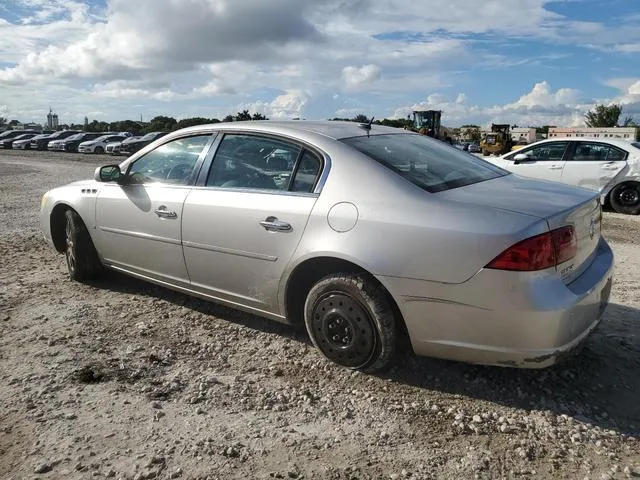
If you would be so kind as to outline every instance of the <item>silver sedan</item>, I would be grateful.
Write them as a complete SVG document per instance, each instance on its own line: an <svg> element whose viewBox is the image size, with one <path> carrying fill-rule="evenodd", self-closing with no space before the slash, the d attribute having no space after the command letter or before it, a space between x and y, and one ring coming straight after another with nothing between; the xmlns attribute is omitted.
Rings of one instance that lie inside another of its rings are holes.
<svg viewBox="0 0 640 480"><path fill-rule="evenodd" d="M305 325L312 341L327 358L348 368L374 372L390 364L402 336L407 335L416 354L483 364L539 368L553 364L584 341L598 324L609 297L614 262L612 251L601 234L601 205L597 191L523 178L429 137L381 126L338 122L266 121L208 125L180 130L157 140L120 164L97 168L94 180L77 182L46 192L41 203L41 227L45 237L59 253L65 252L70 278L81 281L97 276L105 267L174 289L283 322Z"/></svg>

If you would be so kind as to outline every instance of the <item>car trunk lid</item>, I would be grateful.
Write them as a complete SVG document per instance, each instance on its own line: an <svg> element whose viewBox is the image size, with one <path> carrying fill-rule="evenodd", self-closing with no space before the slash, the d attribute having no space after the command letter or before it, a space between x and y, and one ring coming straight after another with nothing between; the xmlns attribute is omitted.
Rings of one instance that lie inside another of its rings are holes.
<svg viewBox="0 0 640 480"><path fill-rule="evenodd" d="M597 192L553 182L528 179L514 175L508 175L498 178L438 193L438 197L452 201L468 203L477 206L510 211L528 215L546 220L551 231L566 226L574 227L577 244L575 257L557 266L558 273L565 283L569 283L579 276L590 264L594 257L601 235L601 208L599 196Z"/></svg>

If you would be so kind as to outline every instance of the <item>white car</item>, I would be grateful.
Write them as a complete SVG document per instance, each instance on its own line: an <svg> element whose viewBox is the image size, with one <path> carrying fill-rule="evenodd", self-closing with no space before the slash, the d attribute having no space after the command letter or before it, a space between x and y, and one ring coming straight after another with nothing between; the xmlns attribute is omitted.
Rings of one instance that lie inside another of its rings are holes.
<svg viewBox="0 0 640 480"><path fill-rule="evenodd" d="M554 138L540 141L499 157L485 159L500 167L525 177L554 181L584 187L600 192L602 203L610 205L616 212L635 215L640 213L640 144L611 139L569 138Z"/></svg>
<svg viewBox="0 0 640 480"><path fill-rule="evenodd" d="M122 141L113 141L115 142L110 142L106 144L105 149L105 153L115 155L119 154L121 147Z"/></svg>
<svg viewBox="0 0 640 480"><path fill-rule="evenodd" d="M67 139L63 139L59 140L54 140L47 143L47 150L52 151L58 151L60 146Z"/></svg>
<svg viewBox="0 0 640 480"><path fill-rule="evenodd" d="M90 153L101 154L105 153L107 144L114 142L120 142L128 137L120 134L116 135L109 134L111 135L104 135L95 139L80 143L78 147L78 152L83 153Z"/></svg>

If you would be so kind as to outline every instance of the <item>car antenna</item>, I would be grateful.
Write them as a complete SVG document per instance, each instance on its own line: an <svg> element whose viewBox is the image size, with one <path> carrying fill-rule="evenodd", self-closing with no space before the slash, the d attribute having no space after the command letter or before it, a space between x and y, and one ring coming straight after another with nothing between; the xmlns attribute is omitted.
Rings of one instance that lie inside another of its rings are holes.
<svg viewBox="0 0 640 480"><path fill-rule="evenodd" d="M367 135L369 138L370 134L371 126L373 122L375 117L372 117L369 121L368 123L361 123L359 126L367 131Z"/></svg>

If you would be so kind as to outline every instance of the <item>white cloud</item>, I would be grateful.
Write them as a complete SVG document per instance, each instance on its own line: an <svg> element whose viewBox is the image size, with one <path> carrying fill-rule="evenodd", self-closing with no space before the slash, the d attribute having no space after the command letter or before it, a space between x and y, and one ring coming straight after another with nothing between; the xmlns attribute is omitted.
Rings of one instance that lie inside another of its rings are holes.
<svg viewBox="0 0 640 480"><path fill-rule="evenodd" d="M373 84L381 77L381 70L379 66L370 64L361 67L351 66L344 67L342 71L342 79L344 88L348 91L356 91L364 89L371 86Z"/></svg>
<svg viewBox="0 0 640 480"><path fill-rule="evenodd" d="M298 118L302 117L305 105L308 101L308 96L305 92L298 90L290 90L276 97L270 102L265 102L259 101L248 104L242 104L237 107L239 111L246 109L251 113L260 113L272 119L285 119Z"/></svg>
<svg viewBox="0 0 640 480"><path fill-rule="evenodd" d="M442 119L443 124L454 127L466 123L474 123L486 125L493 123L506 123L522 125L565 125L572 126L584 124L584 113L592 106L588 104L581 104L579 100L579 92L572 89L562 88L554 92L547 82L541 82L534 85L531 91L521 96L518 100L502 105L497 105L486 107L470 104L465 94L461 93L452 101L447 96L437 93L429 95L425 101L409 106L398 108L394 113L395 118L405 117L414 110L443 110Z"/></svg>
<svg viewBox="0 0 640 480"><path fill-rule="evenodd" d="M380 116L393 105L409 105L429 91L455 91L479 69L503 69L561 58L561 51L531 59L491 48L491 43L506 45L529 37L557 44L591 45L612 52L636 53L640 35L635 22L622 19L614 29L601 22L574 21L548 9L549 0L497 0L449 0L444 8L426 8L423 1L407 0L107 0L103 12L83 0L11 0L27 13L17 20L0 20L0 83L8 110L18 116L44 111L54 99L61 111L79 112L100 111L117 119L139 109L175 115L190 111L203 116L234 113L238 104L250 106L271 117L310 116L307 108L317 108L316 118L329 117L337 106L344 112L366 103L359 111ZM433 94L422 103L443 108L445 119L484 118L563 119L571 123L580 119L581 100L577 91L566 87L555 91L544 81L517 100L492 107L475 105L464 93L446 98ZM635 106L634 81L619 86L621 99ZM337 105L330 100L337 92L359 98L360 103ZM12 7L1 5L0 16Z"/></svg>

